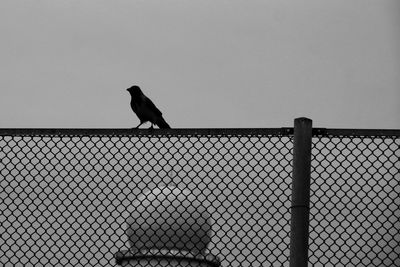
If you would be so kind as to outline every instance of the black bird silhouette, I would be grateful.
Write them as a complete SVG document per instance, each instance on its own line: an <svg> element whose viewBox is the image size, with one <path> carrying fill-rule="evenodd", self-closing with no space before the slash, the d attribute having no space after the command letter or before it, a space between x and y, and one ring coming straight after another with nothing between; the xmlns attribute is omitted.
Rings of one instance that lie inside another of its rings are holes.
<svg viewBox="0 0 400 267"><path fill-rule="evenodd" d="M164 119L161 112L148 97L146 97L138 86L135 85L127 89L131 96L131 100L130 104L133 111L136 114L140 121L140 124L135 128L138 128L146 122L150 122L152 129L154 124L160 128L172 128L168 124Z"/></svg>

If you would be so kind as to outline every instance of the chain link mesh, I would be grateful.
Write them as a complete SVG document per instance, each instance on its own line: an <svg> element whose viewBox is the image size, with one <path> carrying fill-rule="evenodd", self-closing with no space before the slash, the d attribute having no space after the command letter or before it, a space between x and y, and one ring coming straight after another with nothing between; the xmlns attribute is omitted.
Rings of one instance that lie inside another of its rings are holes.
<svg viewBox="0 0 400 267"><path fill-rule="evenodd" d="M400 136L349 136L337 134L313 139L311 186L310 235L310 243L309 262L316 266L400 266L400 149Z"/></svg>
<svg viewBox="0 0 400 267"><path fill-rule="evenodd" d="M234 130L225 134L196 134L195 130L184 134L154 135L150 133L141 135L41 135L13 134L0 136L0 234L0 261L3 266L115 266L114 253L129 249L128 239L125 233L126 221L133 209L132 204L143 192L164 185L172 184L189 190L195 195L202 196L212 217L212 235L208 250L221 259L221 266L288 266L290 235L290 207L293 141L291 134L283 135L268 129L254 133ZM400 137L370 136L335 136L315 136L313 140L309 261L314 266L400 266L400 197L400 159Z"/></svg>
<svg viewBox="0 0 400 267"><path fill-rule="evenodd" d="M27 265L100 266L115 266L114 253L130 248L125 234L127 218L132 210L131 204L140 194L163 184L173 184L189 190L194 194L204 196L212 216L212 237L209 252L222 258L222 266L250 266L283 265L288 258L290 189L292 153L292 141L290 137L271 135L266 130L264 135L249 135L235 134L228 136L197 135L171 136L84 136L6 136L0 137L1 179L0 218L1 222L0 261L6 266Z"/></svg>

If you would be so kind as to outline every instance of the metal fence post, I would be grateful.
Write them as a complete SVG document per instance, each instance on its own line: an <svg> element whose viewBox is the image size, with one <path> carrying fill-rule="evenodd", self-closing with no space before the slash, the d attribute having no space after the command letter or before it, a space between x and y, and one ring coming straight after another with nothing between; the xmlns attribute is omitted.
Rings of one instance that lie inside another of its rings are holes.
<svg viewBox="0 0 400 267"><path fill-rule="evenodd" d="M311 157L312 120L305 118L297 118L294 122L294 130L293 175L292 189L291 212L291 223L290 246L290 267L306 267L308 263L308 241L309 235L308 231L309 225L309 211L310 189Z"/></svg>

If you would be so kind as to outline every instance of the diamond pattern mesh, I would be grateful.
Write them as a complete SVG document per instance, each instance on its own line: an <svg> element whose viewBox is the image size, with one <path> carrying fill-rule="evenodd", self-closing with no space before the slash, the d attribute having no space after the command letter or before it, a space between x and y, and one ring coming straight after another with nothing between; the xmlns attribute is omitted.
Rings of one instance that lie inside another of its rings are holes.
<svg viewBox="0 0 400 267"><path fill-rule="evenodd" d="M292 138L271 134L266 129L263 135L233 134L228 136L210 135L155 136L149 135L140 136L0 136L0 152L1 186L0 197L1 219L0 261L6 266L24 265L105 266L115 266L114 253L128 249L129 245L125 232L127 219L132 211L132 203L140 194L163 184L172 184L203 197L203 201L212 217L212 235L209 251L222 259L222 266L248 266L283 265L288 259L290 191L292 152Z"/></svg>
<svg viewBox="0 0 400 267"><path fill-rule="evenodd" d="M311 187L310 244L309 261L316 266L400 266L400 149L400 136L395 137L373 136L349 136L337 135L317 138L313 138L313 151Z"/></svg>
<svg viewBox="0 0 400 267"><path fill-rule="evenodd" d="M290 206L293 148L292 133L280 134L275 130L232 129L218 135L211 130L207 133L191 130L182 133L172 130L165 135L146 132L139 135L107 133L73 134L60 133L4 134L0 135L0 263L4 266L116 266L114 254L130 248L125 232L127 219L134 210L133 202L142 194L161 185L175 185L199 196L211 215L212 231L208 252L219 257L223 266L289 266ZM400 133L396 131L396 136L353 136L338 134L321 136L316 134L313 139L312 160L309 263L314 266L400 266L400 184Z"/></svg>

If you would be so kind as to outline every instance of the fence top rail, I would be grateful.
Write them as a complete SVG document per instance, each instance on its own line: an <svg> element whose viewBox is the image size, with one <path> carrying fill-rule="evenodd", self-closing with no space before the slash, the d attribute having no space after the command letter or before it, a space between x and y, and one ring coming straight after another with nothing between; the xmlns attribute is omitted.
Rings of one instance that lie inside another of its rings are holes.
<svg viewBox="0 0 400 267"><path fill-rule="evenodd" d="M279 136L288 136L293 134L293 128L185 128L163 129L132 129L97 128L29 128L0 128L0 136L28 136L32 137L43 136L89 136L112 137L117 136L140 137L146 136L147 137L164 137L205 136L210 137L233 136L268 136L272 135Z"/></svg>
<svg viewBox="0 0 400 267"><path fill-rule="evenodd" d="M340 129L318 128L313 128L313 137L392 137L399 138L400 136L400 129Z"/></svg>
<svg viewBox="0 0 400 267"><path fill-rule="evenodd" d="M185 128L163 129L140 129L118 128L0 128L0 136L40 137L79 136L114 137L116 136L135 137L198 137L213 137L236 136L292 136L294 132L294 128L288 127L280 128ZM314 137L389 137L400 138L400 129L340 129L318 128L313 128L312 133Z"/></svg>

